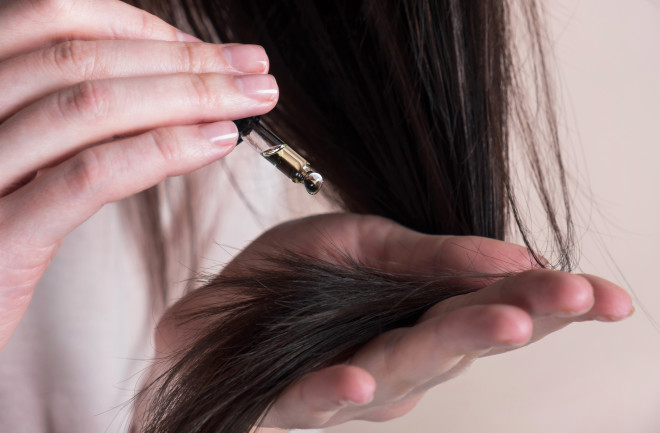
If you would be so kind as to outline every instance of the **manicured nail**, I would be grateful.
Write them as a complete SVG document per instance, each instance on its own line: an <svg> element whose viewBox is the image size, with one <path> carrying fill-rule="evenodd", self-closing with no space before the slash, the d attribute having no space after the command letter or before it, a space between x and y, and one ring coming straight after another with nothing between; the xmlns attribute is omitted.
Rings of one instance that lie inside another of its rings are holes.
<svg viewBox="0 0 660 433"><path fill-rule="evenodd" d="M569 310L561 310L563 311L558 311L552 314L552 316L559 318L572 318L583 314L587 311Z"/></svg>
<svg viewBox="0 0 660 433"><path fill-rule="evenodd" d="M248 45L236 44L238 45L223 46L222 51L223 55L229 65L237 71L248 73L265 73L268 69L268 58L263 47L256 45Z"/></svg>
<svg viewBox="0 0 660 433"><path fill-rule="evenodd" d="M346 399L340 400L339 404L343 407L344 406L363 406L368 404L372 402L374 398L374 393L362 395L361 396L357 395L352 398L348 398Z"/></svg>
<svg viewBox="0 0 660 433"><path fill-rule="evenodd" d="M373 400L373 395L364 400L357 400L359 401L351 400L345 400L345 403L349 406L364 406L370 404Z"/></svg>
<svg viewBox="0 0 660 433"><path fill-rule="evenodd" d="M227 147L235 144L238 138L238 131L236 125L230 121L221 121L213 123L205 124L200 126L201 133L213 144L218 147Z"/></svg>
<svg viewBox="0 0 660 433"><path fill-rule="evenodd" d="M244 76L239 76L234 78L237 87L246 95L259 100L268 101L276 99L278 95L278 86L273 76L269 75L248 75Z"/></svg>
<svg viewBox="0 0 660 433"><path fill-rule="evenodd" d="M628 313L620 315L603 315L595 317L595 320L603 322L613 322L622 320L627 318L633 315L635 311L635 307L631 305L631 308Z"/></svg>
<svg viewBox="0 0 660 433"><path fill-rule="evenodd" d="M369 403L370 402L357 402L350 400L340 400L337 404L339 408L341 408L351 406L363 406Z"/></svg>
<svg viewBox="0 0 660 433"><path fill-rule="evenodd" d="M594 318L596 321L605 322L614 322L622 319L615 316L609 315L604 315L602 316L597 316Z"/></svg>
<svg viewBox="0 0 660 433"><path fill-rule="evenodd" d="M182 32L179 31L177 34L177 39L181 42L203 42L203 41L192 35Z"/></svg>

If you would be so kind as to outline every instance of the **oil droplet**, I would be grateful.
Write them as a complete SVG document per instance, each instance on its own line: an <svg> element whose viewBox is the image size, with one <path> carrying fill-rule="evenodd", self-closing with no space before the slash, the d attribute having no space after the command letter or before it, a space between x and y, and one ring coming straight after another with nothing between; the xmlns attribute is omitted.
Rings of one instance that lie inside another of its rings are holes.
<svg viewBox="0 0 660 433"><path fill-rule="evenodd" d="M323 180L322 176L318 173L314 172L309 172L304 180L304 185L307 191L310 195L314 195L319 192L323 184Z"/></svg>

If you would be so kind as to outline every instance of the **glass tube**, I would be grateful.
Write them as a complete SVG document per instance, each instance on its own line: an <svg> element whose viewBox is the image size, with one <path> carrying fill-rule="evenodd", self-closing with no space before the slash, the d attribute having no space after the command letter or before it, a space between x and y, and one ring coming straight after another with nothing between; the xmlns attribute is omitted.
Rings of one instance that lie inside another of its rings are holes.
<svg viewBox="0 0 660 433"><path fill-rule="evenodd" d="M242 139L259 152L268 161L295 183L302 183L309 194L313 195L319 192L323 183L323 179L321 175L313 170L307 160L300 155L259 122L257 122L247 134L242 135Z"/></svg>

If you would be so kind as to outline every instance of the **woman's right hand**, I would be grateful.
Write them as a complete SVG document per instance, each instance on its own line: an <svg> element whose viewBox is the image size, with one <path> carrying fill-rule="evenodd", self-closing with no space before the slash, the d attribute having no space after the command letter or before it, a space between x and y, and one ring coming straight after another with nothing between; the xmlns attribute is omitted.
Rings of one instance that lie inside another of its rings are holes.
<svg viewBox="0 0 660 433"><path fill-rule="evenodd" d="M114 0L14 0L0 4L0 226L0 348L4 347L24 313L36 285L64 237L103 206L149 188L166 177L185 174L220 159L232 150L239 135L231 120L270 112L278 100L278 87L273 77L267 74L269 60L261 47L246 45L217 45L200 43L148 13Z"/></svg>

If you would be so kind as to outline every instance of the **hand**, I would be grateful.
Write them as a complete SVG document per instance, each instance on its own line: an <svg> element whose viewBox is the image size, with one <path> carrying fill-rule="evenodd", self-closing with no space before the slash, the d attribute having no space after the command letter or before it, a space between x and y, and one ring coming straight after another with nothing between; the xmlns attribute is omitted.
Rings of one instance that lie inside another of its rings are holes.
<svg viewBox="0 0 660 433"><path fill-rule="evenodd" d="M13 0L0 5L0 201L0 349L4 346L26 309L34 289L64 236L87 219L106 203L119 200L153 186L167 176L181 175L220 159L232 150L237 140L236 128L231 120L265 113L274 107L278 96L276 81L267 72L268 60L261 46L201 44L151 15L118 1L82 0Z"/></svg>
<svg viewBox="0 0 660 433"><path fill-rule="evenodd" d="M539 269L525 248L496 240L474 237L428 236L408 230L390 221L376 217L339 214L320 216L287 223L264 234L230 264L225 272L242 272L243 266L277 248L291 250L333 260L323 241L329 239L334 245L370 266L389 272L417 272L421 274L454 272L485 273L518 272L515 276L494 281L486 279L477 281L477 291L441 302L426 312L414 327L398 329L380 335L356 353L347 364L333 366L307 375L287 389L269 411L263 422L263 427L298 428L326 427L356 419L382 421L403 415L412 409L428 389L462 373L477 358L513 350L535 341L571 323L590 320L617 321L632 314L631 298L622 289L598 277Z"/></svg>

